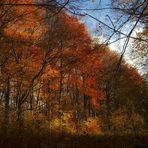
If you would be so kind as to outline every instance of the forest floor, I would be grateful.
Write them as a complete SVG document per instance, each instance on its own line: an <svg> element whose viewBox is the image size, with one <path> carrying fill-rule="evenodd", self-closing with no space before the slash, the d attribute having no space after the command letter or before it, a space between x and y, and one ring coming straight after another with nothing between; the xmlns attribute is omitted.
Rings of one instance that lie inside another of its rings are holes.
<svg viewBox="0 0 148 148"><path fill-rule="evenodd" d="M0 135L0 148L148 148L148 136L141 136L143 135L137 136L126 135L122 136L112 135L113 136L97 135L81 135L74 136L65 134L59 135L61 136L53 134L52 136L46 133L47 134L39 134L41 133L36 134L32 133L28 134L24 133L22 134L10 133L6 135Z"/></svg>

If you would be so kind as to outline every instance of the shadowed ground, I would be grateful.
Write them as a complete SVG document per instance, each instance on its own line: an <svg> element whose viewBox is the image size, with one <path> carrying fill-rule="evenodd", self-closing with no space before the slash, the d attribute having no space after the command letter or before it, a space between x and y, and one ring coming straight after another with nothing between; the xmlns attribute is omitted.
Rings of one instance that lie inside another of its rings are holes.
<svg viewBox="0 0 148 148"><path fill-rule="evenodd" d="M0 147L3 148L148 148L148 137L146 136L136 136L128 135L120 136L114 135L110 136L100 135L99 136L93 135L73 135L63 134L61 135L57 134L53 134L53 132L51 136L48 132L33 132L29 130L23 130L22 132L11 130L13 131L8 131L10 132L5 135L1 132L0 139Z"/></svg>

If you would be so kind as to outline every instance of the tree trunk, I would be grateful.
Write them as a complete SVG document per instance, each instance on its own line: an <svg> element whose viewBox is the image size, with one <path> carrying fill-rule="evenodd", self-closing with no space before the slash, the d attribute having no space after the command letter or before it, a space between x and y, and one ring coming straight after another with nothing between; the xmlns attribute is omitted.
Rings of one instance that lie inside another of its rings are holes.
<svg viewBox="0 0 148 148"><path fill-rule="evenodd" d="M9 108L10 94L10 79L8 76L6 83L5 97L5 104L4 117L4 125L7 129L7 125L9 124Z"/></svg>
<svg viewBox="0 0 148 148"><path fill-rule="evenodd" d="M62 92L63 80L63 76L62 67L63 69L62 59L60 59L60 76L59 89L59 104L60 104L62 96Z"/></svg>
<svg viewBox="0 0 148 148"><path fill-rule="evenodd" d="M23 126L23 116L22 112L23 114L22 108L22 104L19 102L17 106L17 120L20 131L21 130Z"/></svg>

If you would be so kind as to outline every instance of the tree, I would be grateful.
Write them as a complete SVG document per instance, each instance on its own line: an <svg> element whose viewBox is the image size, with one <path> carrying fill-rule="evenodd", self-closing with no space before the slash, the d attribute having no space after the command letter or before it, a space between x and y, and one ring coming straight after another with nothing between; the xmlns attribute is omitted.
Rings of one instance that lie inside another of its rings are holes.
<svg viewBox="0 0 148 148"><path fill-rule="evenodd" d="M116 69L119 59L120 58L118 54L112 51L111 51L106 47L102 48L102 51L98 46L98 52L102 53L99 60L102 62L102 65L97 73L98 77L97 78L97 83L99 86L99 90L102 90L103 94L103 99L99 101L99 107L97 111L98 116L101 116L105 124L104 127L105 130L109 131L111 130L113 125L112 122L112 114L123 108L127 111L127 116L133 116L133 113L137 113L137 114L142 117L139 117L145 119L145 115L146 111L145 104L147 104L147 100L146 97L147 95L146 90L146 86L144 80L137 70L131 67L123 61L121 65L121 67L116 75L115 76ZM141 111L141 108L143 108L143 111ZM133 126L132 123L131 121L131 126Z"/></svg>
<svg viewBox="0 0 148 148"><path fill-rule="evenodd" d="M148 43L142 42L140 42L136 40L134 41L133 42L133 49L131 50L132 58L135 62L135 66L142 71L140 72L144 74L147 72L147 53ZM147 29L144 29L143 32L137 33L137 36L141 38L145 38L143 39L147 40L148 33Z"/></svg>

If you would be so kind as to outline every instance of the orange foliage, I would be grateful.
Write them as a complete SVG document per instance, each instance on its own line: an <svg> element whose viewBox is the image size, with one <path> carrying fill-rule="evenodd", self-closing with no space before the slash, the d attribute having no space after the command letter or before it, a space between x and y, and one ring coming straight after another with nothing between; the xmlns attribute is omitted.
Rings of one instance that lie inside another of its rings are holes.
<svg viewBox="0 0 148 148"><path fill-rule="evenodd" d="M36 40L40 39L43 35L47 31L45 26L46 24L44 20L43 22L43 18L45 14L45 13L44 9L39 7L25 6L20 6L18 7L13 7L13 20L10 21L6 26L4 31L7 36L12 37L12 36L16 38L28 40ZM22 4L30 4L34 3L34 0L21 0L14 2L14 1L11 3Z"/></svg>

